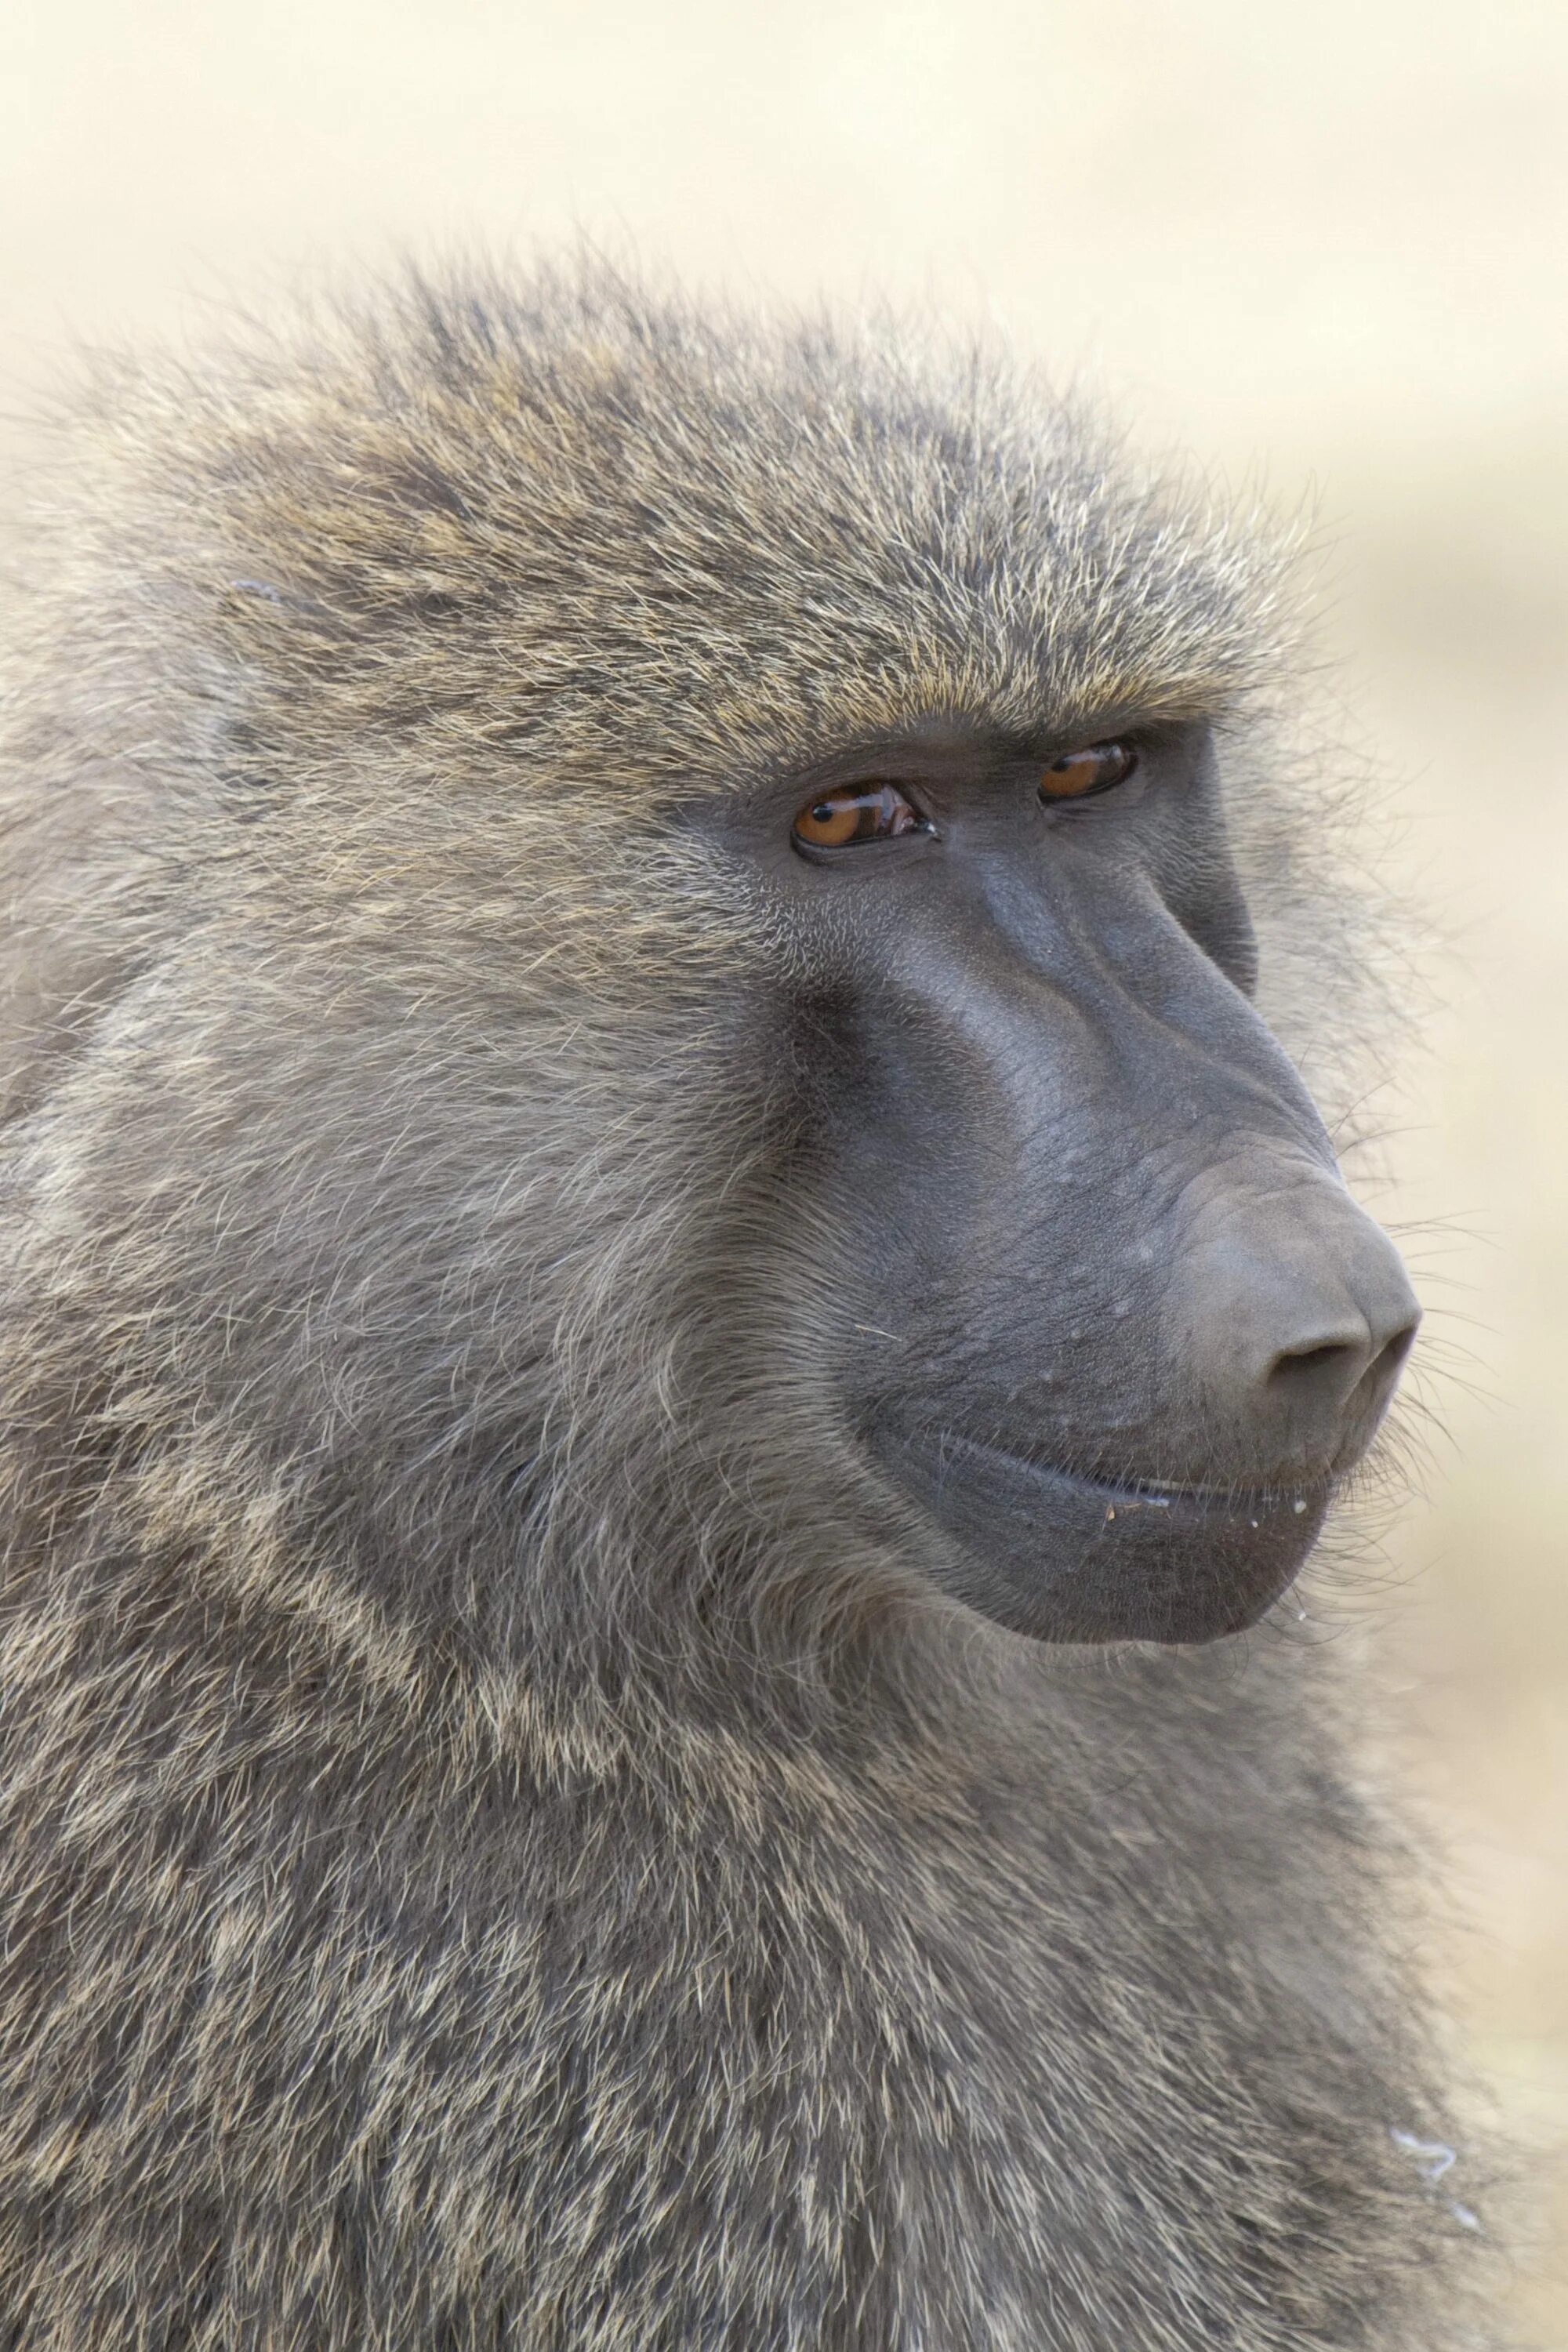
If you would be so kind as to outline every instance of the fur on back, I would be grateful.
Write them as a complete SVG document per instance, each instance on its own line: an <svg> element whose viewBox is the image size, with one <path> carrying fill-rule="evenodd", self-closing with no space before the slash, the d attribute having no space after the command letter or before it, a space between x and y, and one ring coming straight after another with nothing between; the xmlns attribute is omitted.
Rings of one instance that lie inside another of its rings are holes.
<svg viewBox="0 0 1568 2352"><path fill-rule="evenodd" d="M681 824L693 802L931 717L1016 727L1121 703L1216 722L1272 1019L1332 1109L1381 1018L1318 793L1287 755L1276 694L1292 635L1284 566L1204 499L1129 464L1097 424L986 358L702 311L592 270L405 285L193 366L105 364L41 464L5 661L1 1527L0 2347L16 2352L1433 2352L1482 2341L1467 2312L1475 2233L1392 2134L1446 2137L1390 1834L1344 1765L1344 1661L1279 1616L1217 1650L1050 1651L1011 1639L935 1597L920 1525L877 1491L830 1406L836 1235L811 1227L812 1162L781 1011L804 979L748 883Z"/></svg>

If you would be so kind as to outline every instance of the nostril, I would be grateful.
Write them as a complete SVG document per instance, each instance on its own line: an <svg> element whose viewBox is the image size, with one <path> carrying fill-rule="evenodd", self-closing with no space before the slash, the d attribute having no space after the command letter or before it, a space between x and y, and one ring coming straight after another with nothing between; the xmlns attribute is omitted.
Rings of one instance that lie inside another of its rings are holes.
<svg viewBox="0 0 1568 2352"><path fill-rule="evenodd" d="M1343 1343L1330 1342L1301 1349L1287 1351L1279 1358L1272 1369L1270 1377L1277 1380L1282 1376L1309 1373L1317 1369L1327 1368L1352 1351Z"/></svg>
<svg viewBox="0 0 1568 2352"><path fill-rule="evenodd" d="M1316 1423L1328 1414L1335 1426L1376 1420L1391 1396L1414 1340L1420 1316L1413 1316L1384 1341L1382 1334L1389 1326L1355 1328L1348 1323L1337 1333L1320 1332L1276 1354L1266 1376L1265 1388L1296 1423L1304 1414Z"/></svg>
<svg viewBox="0 0 1568 2352"><path fill-rule="evenodd" d="M1267 1376L1268 1386L1275 1389L1298 1390L1305 1387L1319 1388L1328 1384L1351 1386L1361 1377L1366 1366L1368 1352L1366 1342L1338 1339L1313 1342L1282 1351L1275 1358Z"/></svg>

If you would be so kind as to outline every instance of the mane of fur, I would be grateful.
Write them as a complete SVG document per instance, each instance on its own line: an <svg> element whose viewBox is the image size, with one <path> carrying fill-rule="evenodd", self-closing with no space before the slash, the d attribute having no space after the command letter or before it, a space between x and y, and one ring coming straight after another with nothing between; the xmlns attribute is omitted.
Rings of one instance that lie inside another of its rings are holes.
<svg viewBox="0 0 1568 2352"><path fill-rule="evenodd" d="M38 492L15 609L0 758L4 1128L0 1159L0 2344L8 2352L1437 2352L1478 2343L1464 2285L1476 2233L1391 2133L1446 2137L1385 1827L1340 1763L1339 1664L1279 1621L1216 1651L1053 1652L1014 1641L933 1597L920 1525L889 1504L835 1423L827 1387L837 1238L795 1213L813 1179L777 1006L799 977L745 880L681 824L691 803L894 728L962 715L1011 729L1125 706L1215 719L1274 1022L1333 1109L1383 1016L1323 814L1274 705L1293 629L1283 563L1193 494L1129 466L1094 422L970 354L909 357L895 336L707 315L591 272L404 288L195 368L107 366L70 416Z"/></svg>

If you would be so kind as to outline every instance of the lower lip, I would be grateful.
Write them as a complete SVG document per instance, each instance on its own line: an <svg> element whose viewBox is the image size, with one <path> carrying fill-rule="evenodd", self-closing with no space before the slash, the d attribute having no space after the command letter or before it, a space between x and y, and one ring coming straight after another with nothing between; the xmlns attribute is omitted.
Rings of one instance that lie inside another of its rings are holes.
<svg viewBox="0 0 1568 2352"><path fill-rule="evenodd" d="M1181 1488L1112 1486L1035 1464L995 1447L945 1432L930 1439L881 1437L880 1458L959 1543L963 1556L951 1587L984 1613L1037 1640L1206 1642L1254 1623L1291 1582L1321 1531L1331 1492L1326 1484L1231 1494Z"/></svg>

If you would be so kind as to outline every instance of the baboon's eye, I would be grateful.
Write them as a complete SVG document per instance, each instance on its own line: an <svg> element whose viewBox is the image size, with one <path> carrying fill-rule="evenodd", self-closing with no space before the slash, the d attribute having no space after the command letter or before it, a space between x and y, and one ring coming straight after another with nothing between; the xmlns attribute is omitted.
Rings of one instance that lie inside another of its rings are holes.
<svg viewBox="0 0 1568 2352"><path fill-rule="evenodd" d="M828 790L801 809L795 819L794 833L797 842L814 846L833 847L932 832L931 824L891 782L869 781Z"/></svg>
<svg viewBox="0 0 1568 2352"><path fill-rule="evenodd" d="M1111 740L1080 749L1056 760L1045 770L1037 788L1042 801L1052 802L1079 799L1110 790L1126 780L1138 765L1137 749L1127 741Z"/></svg>

